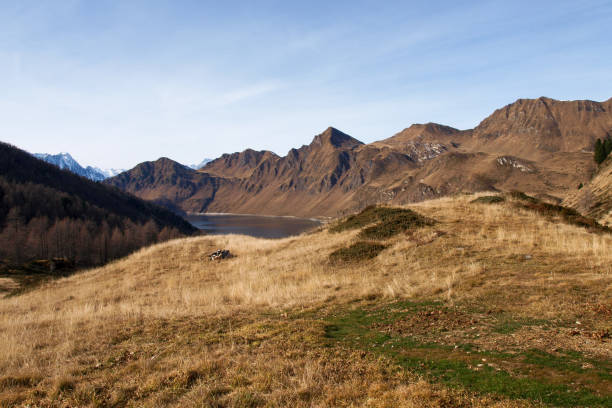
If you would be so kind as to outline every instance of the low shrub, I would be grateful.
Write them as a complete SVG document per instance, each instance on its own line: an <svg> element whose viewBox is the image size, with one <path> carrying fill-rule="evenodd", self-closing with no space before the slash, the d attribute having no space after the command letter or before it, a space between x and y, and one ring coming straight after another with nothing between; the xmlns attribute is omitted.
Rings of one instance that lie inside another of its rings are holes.
<svg viewBox="0 0 612 408"><path fill-rule="evenodd" d="M42 380L38 377L23 375L25 376L7 376L0 378L0 390L11 389L9 388L28 387L32 387Z"/></svg>
<svg viewBox="0 0 612 408"><path fill-rule="evenodd" d="M471 203L472 203L493 204L505 202L506 201L504 197L500 196L481 196L471 201Z"/></svg>
<svg viewBox="0 0 612 408"><path fill-rule="evenodd" d="M369 206L357 214L349 216L330 228L330 232L341 232L347 230L360 228L400 214L405 211L410 211L396 208Z"/></svg>
<svg viewBox="0 0 612 408"><path fill-rule="evenodd" d="M358 235L364 239L385 239L397 234L411 229L434 224L434 221L423 216L409 209L369 206L357 214L348 217L330 228L330 232L339 232L351 229L362 228L368 226Z"/></svg>
<svg viewBox="0 0 612 408"><path fill-rule="evenodd" d="M411 210L405 210L405 211L387 219L386 219L379 223L364 229L360 232L359 237L365 239L386 239L403 232L416 228L433 225L433 221Z"/></svg>
<svg viewBox="0 0 612 408"><path fill-rule="evenodd" d="M539 201L539 200L524 193L525 192L517 191L513 191L509 193L508 194L509 197L515 200L535 203Z"/></svg>
<svg viewBox="0 0 612 408"><path fill-rule="evenodd" d="M583 216L575 209L554 204L544 202L520 192L514 192L510 195L520 201L515 204L520 208L530 210L548 218L558 217L564 222L568 224L586 228L591 231L606 233L612 233L612 229L609 228L598 223L595 219Z"/></svg>
<svg viewBox="0 0 612 408"><path fill-rule="evenodd" d="M348 247L339 249L331 253L329 257L330 261L335 262L340 262L344 263L361 261L375 258L378 254L386 248L386 246L377 242L359 241Z"/></svg>

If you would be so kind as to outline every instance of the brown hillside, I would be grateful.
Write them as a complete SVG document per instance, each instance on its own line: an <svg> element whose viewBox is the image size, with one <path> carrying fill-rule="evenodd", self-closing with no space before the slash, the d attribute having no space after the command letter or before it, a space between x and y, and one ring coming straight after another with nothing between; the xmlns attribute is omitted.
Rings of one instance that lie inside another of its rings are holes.
<svg viewBox="0 0 612 408"><path fill-rule="evenodd" d="M421 151L422 153L424 147L429 148L424 153L414 158L428 159L450 148L457 148L466 136L465 133L457 129L447 126L434 123L428 123L426 124L415 124L391 137L381 141L372 144L378 147L389 147L409 154Z"/></svg>
<svg viewBox="0 0 612 408"><path fill-rule="evenodd" d="M196 212L204 211L214 199L220 184L231 184L227 179L215 177L208 174L191 169L167 158L161 158L156 161L142 163L132 169L113 178L110 184L144 199L152 201L177 211Z"/></svg>
<svg viewBox="0 0 612 408"><path fill-rule="evenodd" d="M521 99L496 111L477 126L472 133L471 147L479 146L483 151L512 154L529 159L537 160L550 153L591 151L596 139L612 134L612 99L602 103L587 100L575 101L559 101L542 97L534 100Z"/></svg>
<svg viewBox="0 0 612 408"><path fill-rule="evenodd" d="M231 154L224 154L220 157L208 163L200 170L207 173L224 177L232 177L243 178L248 177L252 174L253 170L259 166L264 161L270 159L274 160L279 157L271 151L257 151L249 149L242 152L238 152Z"/></svg>

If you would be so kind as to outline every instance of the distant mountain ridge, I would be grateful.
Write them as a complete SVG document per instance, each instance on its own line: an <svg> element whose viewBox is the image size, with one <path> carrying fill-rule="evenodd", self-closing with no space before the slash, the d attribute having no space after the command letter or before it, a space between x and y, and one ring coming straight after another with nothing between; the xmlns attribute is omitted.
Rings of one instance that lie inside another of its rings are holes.
<svg viewBox="0 0 612 408"><path fill-rule="evenodd" d="M94 181L101 181L114 176L124 171L123 169L102 169L91 166L84 167L77 162L68 152L62 152L57 154L37 153L32 154L37 158L43 160L60 168L68 170L76 174L87 178Z"/></svg>
<svg viewBox="0 0 612 408"><path fill-rule="evenodd" d="M104 182L139 197L159 204L178 213L187 212L198 212L207 207L214 198L218 188L225 180L194 170L189 167L167 158L161 158L155 161L141 163L132 169L107 180Z"/></svg>
<svg viewBox="0 0 612 408"><path fill-rule="evenodd" d="M208 163L212 161L214 159L205 158L198 164L192 164L187 167L190 167L192 169L197 170L201 169L203 167Z"/></svg>
<svg viewBox="0 0 612 408"><path fill-rule="evenodd" d="M210 162L198 171L180 169L165 163L150 162L145 168L140 165L118 177L110 178L106 182L144 198L186 211L253 213L276 215L335 216L376 203L401 204L463 192L520 190L560 201L580 183L588 181L595 170L592 154L595 139L612 136L612 98L606 102L583 101L558 101L548 98L520 99L494 112L473 129L461 130L435 123L415 124L384 140L365 144L332 127L315 136L310 144L291 150L283 158L269 151L247 150L222 156Z"/></svg>

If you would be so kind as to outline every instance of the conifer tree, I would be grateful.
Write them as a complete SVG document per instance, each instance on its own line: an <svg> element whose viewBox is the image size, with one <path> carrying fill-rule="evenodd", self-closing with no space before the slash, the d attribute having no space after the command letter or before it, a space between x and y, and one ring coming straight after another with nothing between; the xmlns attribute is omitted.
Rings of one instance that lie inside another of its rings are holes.
<svg viewBox="0 0 612 408"><path fill-rule="evenodd" d="M602 143L601 139L597 139L597 140L594 147L594 159L597 164L600 164L604 161L606 157L604 143Z"/></svg>
<svg viewBox="0 0 612 408"><path fill-rule="evenodd" d="M608 157L612 151L612 139L610 138L605 138L607 139L603 142L604 158L604 159Z"/></svg>

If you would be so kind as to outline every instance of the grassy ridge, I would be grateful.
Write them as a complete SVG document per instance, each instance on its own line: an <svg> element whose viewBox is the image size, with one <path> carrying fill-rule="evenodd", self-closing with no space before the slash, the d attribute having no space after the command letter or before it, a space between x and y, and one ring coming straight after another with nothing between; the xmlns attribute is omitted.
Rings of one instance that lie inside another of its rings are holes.
<svg viewBox="0 0 612 408"><path fill-rule="evenodd" d="M150 247L106 266L49 282L25 293L0 299L0 406L194 407L199 406L383 406L513 407L538 406L609 406L611 393L612 343L610 338L612 309L612 236L563 222L560 218L517 207L513 198L494 205L470 204L477 197L463 196L415 204L410 210L436 223L400 232L378 243L387 247L366 262L330 262L327 255L360 242L376 245L376 241L361 239L358 231L383 221L362 219L360 226L333 233L327 230L280 240L265 240L239 236L208 236L176 240ZM218 262L207 261L207 255L217 248L228 248L236 257Z"/></svg>

